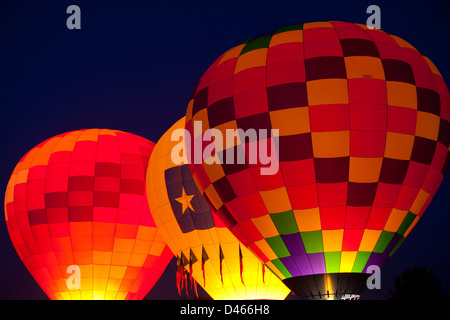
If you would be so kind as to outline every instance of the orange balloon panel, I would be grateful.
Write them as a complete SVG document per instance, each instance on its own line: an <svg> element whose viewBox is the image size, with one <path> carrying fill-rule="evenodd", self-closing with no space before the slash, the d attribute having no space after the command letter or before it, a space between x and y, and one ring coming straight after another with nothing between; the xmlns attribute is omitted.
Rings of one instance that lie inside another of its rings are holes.
<svg viewBox="0 0 450 320"><path fill-rule="evenodd" d="M263 272L263 265L251 252L242 245L213 213L196 186L187 164L180 163L176 165L177 159L172 159L172 152L177 156L184 144L184 129L185 119L183 118L173 125L162 137L157 143L150 159L146 182L149 204L157 225L168 245L189 273L192 265L192 276L214 300L229 299L284 299L291 291L268 269ZM172 134L182 133L180 135L172 140Z"/></svg>
<svg viewBox="0 0 450 320"><path fill-rule="evenodd" d="M130 133L104 129L91 129L65 133L46 140L28 152L16 166L8 183L5 198L5 215L7 227L14 247L32 276L51 299L142 299L155 284L173 256L157 229L150 212L145 195L145 174L154 143Z"/></svg>

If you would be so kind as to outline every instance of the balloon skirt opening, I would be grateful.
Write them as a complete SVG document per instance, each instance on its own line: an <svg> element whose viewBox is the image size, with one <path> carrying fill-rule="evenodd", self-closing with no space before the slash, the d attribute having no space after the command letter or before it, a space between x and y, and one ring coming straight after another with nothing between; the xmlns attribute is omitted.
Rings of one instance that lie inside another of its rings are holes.
<svg viewBox="0 0 450 320"><path fill-rule="evenodd" d="M284 279L283 283L298 297L305 300L332 300L353 299L357 300L366 287L367 280L370 274L362 273L333 273L329 274L318 274L294 277Z"/></svg>

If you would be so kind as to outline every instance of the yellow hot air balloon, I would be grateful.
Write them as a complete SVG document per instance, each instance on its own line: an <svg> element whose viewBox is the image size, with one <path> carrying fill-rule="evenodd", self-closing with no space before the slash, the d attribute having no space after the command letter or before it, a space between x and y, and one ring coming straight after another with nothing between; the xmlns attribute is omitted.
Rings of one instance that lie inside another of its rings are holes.
<svg viewBox="0 0 450 320"><path fill-rule="evenodd" d="M216 216L212 213L210 207L198 190L193 179L186 161L178 161L172 158L172 154L179 158L184 139L185 118L181 118L161 138L156 145L151 156L147 173L146 189L149 203L154 219L163 237L184 268L206 291L214 300L263 299L285 299L290 291L270 270L264 268L260 260L244 247ZM187 160L184 156L180 160Z"/></svg>

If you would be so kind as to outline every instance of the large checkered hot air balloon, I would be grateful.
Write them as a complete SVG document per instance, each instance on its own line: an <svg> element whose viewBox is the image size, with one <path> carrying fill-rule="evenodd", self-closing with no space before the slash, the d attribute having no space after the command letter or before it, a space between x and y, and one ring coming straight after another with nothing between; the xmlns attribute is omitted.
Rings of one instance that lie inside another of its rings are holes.
<svg viewBox="0 0 450 320"><path fill-rule="evenodd" d="M154 143L133 134L114 130L100 129L89 129L69 132L50 138L29 151L16 166L8 183L5 198L5 214L7 227L14 247L28 270L50 299L142 299L157 281L173 256L157 229L150 212L145 193L145 174Z"/></svg>
<svg viewBox="0 0 450 320"><path fill-rule="evenodd" d="M261 261L238 241L220 220L212 212L210 207L198 190L190 172L183 146L185 141L184 133L185 119L184 117L172 126L158 141L153 152L149 163L146 182L149 205L156 223L163 237L178 259L178 289L183 291L194 284L200 284L211 297L216 300L271 299L284 299L290 291L270 270L266 270ZM187 279L191 279L189 285Z"/></svg>
<svg viewBox="0 0 450 320"><path fill-rule="evenodd" d="M362 25L343 22L318 22L281 28L250 38L221 55L208 69L197 84L187 109L186 127L191 134L192 153L191 170L200 190L213 206L222 220L238 239L252 251L299 296L307 298L340 298L347 294L360 294L366 284L369 265L381 267L395 251L419 220L439 187L449 163L450 121L450 95L444 80L434 64L411 45L400 38ZM215 152L209 152L212 133L210 128L226 135L227 130L241 130L238 138L231 141L214 140ZM268 165L267 158L256 161L249 156L256 145L276 153ZM269 174L259 170L270 165L278 169ZM266 132L265 136L244 135L252 129L256 132ZM245 154L245 161L237 162L235 154ZM209 158L201 157L204 150Z"/></svg>

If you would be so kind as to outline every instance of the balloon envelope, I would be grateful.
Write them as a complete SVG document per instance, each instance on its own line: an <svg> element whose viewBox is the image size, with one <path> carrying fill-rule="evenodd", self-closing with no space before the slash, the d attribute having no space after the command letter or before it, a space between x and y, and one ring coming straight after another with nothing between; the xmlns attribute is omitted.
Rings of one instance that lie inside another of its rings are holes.
<svg viewBox="0 0 450 320"><path fill-rule="evenodd" d="M103 129L89 129L69 132L50 138L29 151L16 166L8 183L5 198L5 214L7 227L14 247L25 265L36 281L51 299L142 299L154 285L173 256L160 235L152 218L145 196L145 173L154 144L144 138L125 132Z"/></svg>
<svg viewBox="0 0 450 320"><path fill-rule="evenodd" d="M173 252L179 259L186 272L191 272L191 276L199 283L214 300L257 299L284 299L291 291L269 270L265 270L263 275L263 265L260 260L240 243L217 217L211 211L210 207L198 190L190 172L188 164L184 163L176 163L180 160L185 161L186 157L180 156L179 150L183 156L185 118L181 118L161 138L157 143L150 159L146 182L149 205L156 223L168 245ZM172 136L178 132L182 134Z"/></svg>
<svg viewBox="0 0 450 320"><path fill-rule="evenodd" d="M359 294L364 288L370 265L382 266L404 240L423 214L437 190L448 167L450 134L450 95L442 76L431 61L403 39L363 25L343 22L318 22L281 28L250 38L221 55L207 70L197 84L187 108L186 127L191 135L192 153L191 170L200 190L211 202L221 219L239 240L251 250L298 295L312 298L339 297L349 293ZM241 129L240 138L225 142L214 140L215 151L219 164L204 158L195 162L196 149L209 151L209 128L226 135L227 131ZM270 151L269 163L265 157L254 158L256 150L263 147ZM237 163L235 154L245 153L245 162ZM272 166L276 169L270 174L263 174L262 168Z"/></svg>

